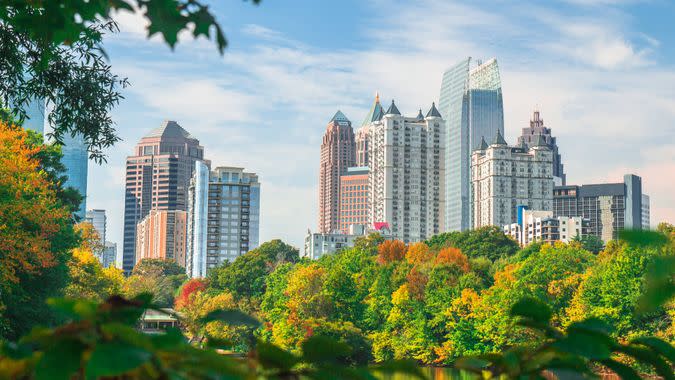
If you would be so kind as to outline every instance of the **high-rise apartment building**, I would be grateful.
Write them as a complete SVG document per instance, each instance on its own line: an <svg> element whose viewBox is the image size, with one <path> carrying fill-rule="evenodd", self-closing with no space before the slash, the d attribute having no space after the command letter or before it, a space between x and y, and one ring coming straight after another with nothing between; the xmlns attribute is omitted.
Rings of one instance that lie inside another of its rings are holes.
<svg viewBox="0 0 675 380"><path fill-rule="evenodd" d="M471 207L470 174L471 152L477 148L482 138L488 140L494 136L496 132L504 133L503 108L502 91L497 61L493 58L484 63L477 61L477 65L472 65L472 59L469 57L446 71L443 76L439 102L439 110L446 124L444 142L446 151L445 160L445 231L468 230L471 225Z"/></svg>
<svg viewBox="0 0 675 380"><path fill-rule="evenodd" d="M203 161L208 165L209 161L204 161L204 154L203 147L199 145L199 141L191 135L174 121L165 121L160 127L153 130L141 139L134 149L134 154L128 157L126 165L126 188L124 217L123 268L126 273L130 272L137 261L135 257L136 249L136 225L152 210L178 210L185 211L187 207L187 192L196 162Z"/></svg>
<svg viewBox="0 0 675 380"><path fill-rule="evenodd" d="M356 133L356 166L361 167L367 167L369 164L368 153L369 147L370 127L371 123L381 120L384 115L384 110L380 104L379 95L377 93L374 102L372 106L359 129Z"/></svg>
<svg viewBox="0 0 675 380"><path fill-rule="evenodd" d="M434 103L424 118L420 117L403 117L393 101L381 118L372 122L369 128L369 154L370 184L370 216L369 225L380 222L385 222L390 226L393 236L406 242L420 241L444 231L443 224L444 200L444 149L443 138L444 122Z"/></svg>
<svg viewBox="0 0 675 380"><path fill-rule="evenodd" d="M347 169L347 174L340 176L340 184L341 188L340 195L340 212L339 219L341 232L347 234L350 225L367 225L368 223L370 210L369 205L369 171L368 167L353 167Z"/></svg>
<svg viewBox="0 0 675 380"><path fill-rule="evenodd" d="M351 123L342 112L338 110L327 126L322 142L319 178L319 213L318 228L320 232L328 232L340 230L339 214L340 188L340 176L346 174L347 168L355 166L355 138Z"/></svg>
<svg viewBox="0 0 675 380"><path fill-rule="evenodd" d="M88 170L88 148L81 134L77 134L73 137L67 132L63 137L63 144L61 148L63 156L61 160L66 169L67 180L65 184L66 187L71 187L77 190L83 198L79 209L75 214L80 220L84 220L86 216L87 184Z"/></svg>
<svg viewBox="0 0 675 380"><path fill-rule="evenodd" d="M117 251L117 244L112 242L106 241L104 245L104 249L101 255L100 260L101 264L104 268L111 267L116 265Z"/></svg>
<svg viewBox="0 0 675 380"><path fill-rule="evenodd" d="M180 266L185 266L186 250L186 237L187 215L186 211L176 210L151 210L147 216L137 225L136 262L145 259L170 259L175 260Z"/></svg>
<svg viewBox="0 0 675 380"><path fill-rule="evenodd" d="M623 183L591 184L578 186L574 185L558 186L554 188L553 210L555 216L581 217L589 220L589 234L597 236L606 242L617 238L619 230L625 229L641 229L644 209L642 203L642 186L640 177L632 174L625 174Z"/></svg>
<svg viewBox="0 0 675 380"><path fill-rule="evenodd" d="M107 219L105 210L99 209L91 209L86 212L85 220L93 225L94 229L98 232L100 239L102 243L106 241L106 237Z"/></svg>
<svg viewBox="0 0 675 380"><path fill-rule="evenodd" d="M642 196L642 215L641 228L644 229L650 229L651 225L650 220L650 197L647 195L643 193Z"/></svg>
<svg viewBox="0 0 675 380"><path fill-rule="evenodd" d="M490 146L482 139L479 148L473 151L471 163L472 176L473 228L492 225L499 226L509 225L517 222L517 211L519 206L526 206L528 209L546 211L552 210L554 182L552 172L552 153L541 136L532 145L529 149L508 146L498 130Z"/></svg>
<svg viewBox="0 0 675 380"><path fill-rule="evenodd" d="M566 176L564 172L564 168L558 148L556 138L552 136L551 129L544 126L544 121L540 116L540 112L536 109L530 122L530 126L526 128L522 128L522 133L518 140L517 145L526 148L532 146L538 139L541 135L545 142L552 152L553 158L553 174L556 185L566 185Z"/></svg>
<svg viewBox="0 0 675 380"><path fill-rule="evenodd" d="M207 166L198 162L189 191L187 272L190 277L204 277L209 269L228 261L233 261L237 257L259 246L260 185L257 174L245 172L243 168L233 167L218 167L209 173Z"/></svg>

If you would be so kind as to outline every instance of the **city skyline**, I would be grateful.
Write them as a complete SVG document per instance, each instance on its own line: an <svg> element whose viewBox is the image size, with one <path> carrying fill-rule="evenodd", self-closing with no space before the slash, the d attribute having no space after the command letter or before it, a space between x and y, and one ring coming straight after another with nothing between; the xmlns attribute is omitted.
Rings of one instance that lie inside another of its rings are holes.
<svg viewBox="0 0 675 380"><path fill-rule="evenodd" d="M124 157L138 139L165 119L175 119L204 143L212 161L247 168L258 173L267 190L261 201L261 242L278 237L300 247L304 230L315 225L318 143L326 121L338 108L357 121L366 115L375 90L401 101L396 103L403 114L417 114L417 105L436 99L443 71L466 56L498 58L500 66L504 100L505 138L512 144L522 128L526 127L535 108L540 110L556 135L570 183L597 183L611 181L629 171L642 176L645 192L651 195L652 222L675 219L675 201L668 191L668 181L660 174L675 170L670 140L661 138L673 133L668 100L675 97L670 89L675 81L670 58L664 55L671 42L665 32L638 26L640 21L620 19L634 9L629 5L610 5L611 15L600 17L600 10L591 6L568 4L562 9L537 7L520 16L498 9L431 2L424 10L440 16L467 15L461 19L453 17L440 29L429 25L414 32L401 17L394 17L379 25L376 34L350 17L347 24L357 26L339 37L326 38L326 28L318 28L314 35L306 32L318 24L290 26L308 12L318 12L317 6L304 5L300 14L294 15L269 2L257 8L245 3L213 7L218 16L235 7L238 20L226 20L230 45L223 59L214 55L205 41L180 45L174 53L152 40L146 42L129 20L120 19L123 33L110 39L107 50L117 73L130 77L132 85L125 93L127 99L112 113L123 141L108 151L109 164L90 168L88 207L110 209L111 240L121 245L121 209ZM537 12L536 24L541 27L536 42L517 23ZM245 62L262 57L271 49L279 49L279 56L263 59L258 69L248 69ZM359 19L375 13L375 6L355 4ZM422 11L402 3L399 11L412 17ZM330 5L326 11L345 16L347 5ZM572 47L587 39L588 56L582 56ZM534 60L519 53L524 46L532 53L548 52ZM467 26L473 27L473 35L459 37L453 33ZM142 52L126 53L129 43L140 44ZM589 151L598 152L591 167L585 160ZM567 27L555 21L558 15L569 15ZM664 130L643 131L651 125L665 125ZM641 153L637 146L650 146L650 152ZM584 133L586 138L579 142L574 139ZM196 53L205 59L188 59ZM409 51L409 56L400 56L399 51ZM165 63L168 56L177 63Z"/></svg>

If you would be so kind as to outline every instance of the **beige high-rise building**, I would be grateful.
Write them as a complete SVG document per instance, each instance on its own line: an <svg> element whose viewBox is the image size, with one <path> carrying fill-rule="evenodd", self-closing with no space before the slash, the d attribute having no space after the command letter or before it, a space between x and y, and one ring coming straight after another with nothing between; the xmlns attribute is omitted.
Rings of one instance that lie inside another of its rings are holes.
<svg viewBox="0 0 675 380"><path fill-rule="evenodd" d="M136 256L137 224L148 215L151 210L176 210L187 211L187 196L190 180L195 167L195 162L203 161L209 166L209 162L204 160L204 151L198 140L192 136L175 121L164 121L161 126L153 130L142 138L134 149L133 155L127 158L126 169L126 184L122 265L125 273L130 273L138 259Z"/></svg>
<svg viewBox="0 0 675 380"><path fill-rule="evenodd" d="M137 225L136 244L136 263L143 259L174 259L180 266L185 266L186 251L187 215L187 211L173 210L151 210L147 216Z"/></svg>
<svg viewBox="0 0 675 380"><path fill-rule="evenodd" d="M381 105L379 98L379 94L376 94L374 102L369 112L358 131L356 133L356 166L361 167L367 167L369 164L369 158L368 154L370 142L370 135L371 125L373 122L381 120L384 115L384 110Z"/></svg>
<svg viewBox="0 0 675 380"><path fill-rule="evenodd" d="M340 176L346 174L349 167L353 167L355 163L355 139L351 123L342 112L338 110L327 126L321 146L321 155L319 179L319 213L318 228L319 232L326 233L340 229L339 215L340 189Z"/></svg>
<svg viewBox="0 0 675 380"><path fill-rule="evenodd" d="M370 169L369 177L370 207L369 224L384 223L389 225L393 236L406 242L420 241L444 231L444 151L443 138L444 122L434 103L425 117L421 112L415 117L403 117L392 100L391 107L369 125L368 165Z"/></svg>
<svg viewBox="0 0 675 380"><path fill-rule="evenodd" d="M517 222L517 206L525 206L532 210L553 211L553 163L552 152L541 136L528 148L522 146L516 147L508 146L501 134L498 130L492 143L488 146L483 138L477 149L473 151L471 158L471 182L473 217L472 224L474 228L493 225L501 227L505 225L509 225Z"/></svg>

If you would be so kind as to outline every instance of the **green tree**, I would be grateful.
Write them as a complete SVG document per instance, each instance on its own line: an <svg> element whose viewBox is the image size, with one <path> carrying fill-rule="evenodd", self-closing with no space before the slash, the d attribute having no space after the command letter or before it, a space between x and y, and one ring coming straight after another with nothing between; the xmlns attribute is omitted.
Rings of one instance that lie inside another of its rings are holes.
<svg viewBox="0 0 675 380"><path fill-rule="evenodd" d="M136 265L132 271L132 275L127 278L123 287L123 293L129 297L135 297L143 293L149 293L154 295L153 301L159 306L164 307L173 307L175 298L179 288L187 279L184 268L177 264L174 260L152 259L143 259Z"/></svg>
<svg viewBox="0 0 675 380"><path fill-rule="evenodd" d="M449 246L459 248L466 255L470 258L485 257L493 261L502 258L508 257L516 253L519 248L518 244L511 238L503 233L499 227L493 226L488 226L476 229L460 232L452 232L436 235L426 241L427 245L437 250Z"/></svg>
<svg viewBox="0 0 675 380"><path fill-rule="evenodd" d="M585 250L597 254L604 248L604 242L598 237L594 235L586 235L582 237L575 236L572 241L579 242Z"/></svg>

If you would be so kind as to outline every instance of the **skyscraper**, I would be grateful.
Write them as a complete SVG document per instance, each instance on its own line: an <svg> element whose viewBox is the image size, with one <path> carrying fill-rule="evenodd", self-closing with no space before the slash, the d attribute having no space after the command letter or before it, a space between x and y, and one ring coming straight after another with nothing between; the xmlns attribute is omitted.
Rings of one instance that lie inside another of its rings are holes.
<svg viewBox="0 0 675 380"><path fill-rule="evenodd" d="M384 222L389 225L393 236L406 242L420 241L443 231L443 222L444 202L443 198L444 166L444 152L443 137L444 121L433 103L425 118L421 113L414 117L403 117L393 101L380 120L371 122L369 139L370 197L370 224Z"/></svg>
<svg viewBox="0 0 675 380"><path fill-rule="evenodd" d="M372 122L381 120L384 115L384 110L380 103L379 96L376 92L376 96L373 104L368 114L365 118L360 128L356 133L356 166L362 167L366 167L369 165L368 154L369 145L370 127Z"/></svg>
<svg viewBox="0 0 675 380"><path fill-rule="evenodd" d="M339 229L340 176L346 173L348 168L355 166L355 138L351 123L342 112L338 110L327 126L322 142L319 175L319 215L318 226L319 232L331 232Z"/></svg>
<svg viewBox="0 0 675 380"><path fill-rule="evenodd" d="M134 155L127 157L126 172L126 186L124 220L123 253L123 269L128 274L136 263L135 255L136 251L136 225L152 210L178 210L185 211L187 207L187 192L196 162L203 161L209 166L209 161L204 161L204 151L198 140L191 135L174 121L164 121L161 126L153 130L141 139L134 149Z"/></svg>
<svg viewBox="0 0 675 380"><path fill-rule="evenodd" d="M520 147L511 147L507 145L501 134L497 132L490 146L482 139L478 148L472 154L472 224L473 228L494 225L499 227L516 223L518 206L526 206L529 210L546 211L552 211L553 198L552 153L541 136L527 149Z"/></svg>
<svg viewBox="0 0 675 380"><path fill-rule="evenodd" d="M522 128L522 133L518 140L517 145L527 149L534 143L537 141L539 136L542 136L546 144L551 150L553 154L553 174L557 186L558 185L566 185L566 177L556 141L556 138L551 135L551 129L544 126L544 121L541 119L539 110L535 110L532 118L530 121L530 126L526 128Z"/></svg>
<svg viewBox="0 0 675 380"><path fill-rule="evenodd" d="M645 211L643 204L641 177L631 174L625 174L623 183L590 184L578 186L574 185L558 186L554 187L554 193L553 206L554 216L581 217L590 220L589 234L597 236L606 242L617 238L619 230L625 229L636 229L647 228L642 225L643 215Z"/></svg>
<svg viewBox="0 0 675 380"><path fill-rule="evenodd" d="M499 131L503 136L504 130L502 92L497 60L493 58L484 63L478 61L476 66L472 68L472 59L469 57L446 71L443 76L439 102L439 111L446 123L444 142L446 151L445 160L445 230L450 232L469 229L471 220L470 165L471 153L478 145L482 138L489 140Z"/></svg>
<svg viewBox="0 0 675 380"><path fill-rule="evenodd" d="M24 129L29 129L44 135L44 124L46 117L46 104L44 99L32 99L25 108L26 118L23 123Z"/></svg>
<svg viewBox="0 0 675 380"><path fill-rule="evenodd" d="M642 219L641 228L646 230L651 228L650 219L650 197L642 192Z"/></svg>
<svg viewBox="0 0 675 380"><path fill-rule="evenodd" d="M107 219L106 215L105 210L99 209L93 209L86 212L86 221L92 224L95 229L99 235L102 244L106 241L106 237Z"/></svg>
<svg viewBox="0 0 675 380"><path fill-rule="evenodd" d="M209 173L205 164L198 163L189 191L188 224L188 249L186 263L186 272L191 277L204 277L209 269L228 261L232 261L249 250L259 247L260 184L255 173L245 172L243 168L233 167L218 167Z"/></svg>
<svg viewBox="0 0 675 380"><path fill-rule="evenodd" d="M84 140L80 134L76 134L74 137L67 133L63 136L62 155L63 153L62 162L66 169L67 180L65 184L66 187L71 187L77 190L83 198L79 209L75 214L82 220L86 217L87 180L88 174L88 150Z"/></svg>

